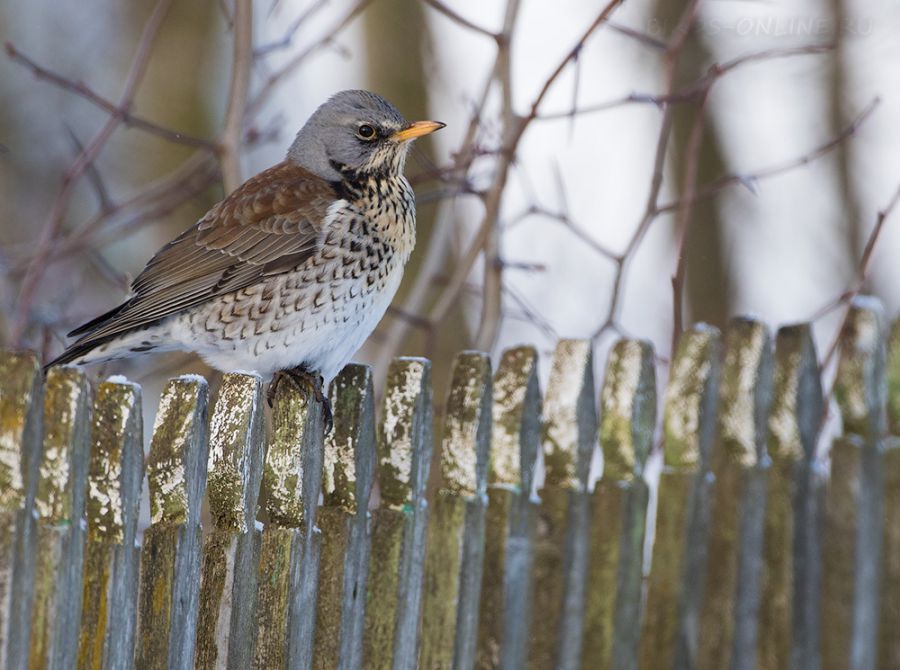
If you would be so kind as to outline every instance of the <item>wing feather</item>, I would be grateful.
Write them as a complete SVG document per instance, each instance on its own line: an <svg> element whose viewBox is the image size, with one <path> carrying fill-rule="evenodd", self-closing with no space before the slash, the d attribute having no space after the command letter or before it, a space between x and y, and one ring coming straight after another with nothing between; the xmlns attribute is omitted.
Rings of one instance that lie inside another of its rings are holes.
<svg viewBox="0 0 900 670"><path fill-rule="evenodd" d="M214 297L241 290L267 277L289 271L305 262L321 247L328 208L338 197L332 185L295 164L283 162L249 180L212 209L196 224L159 251L132 284L132 297L118 308L73 332L83 336L72 346L106 341L120 334L151 324L200 304Z"/></svg>

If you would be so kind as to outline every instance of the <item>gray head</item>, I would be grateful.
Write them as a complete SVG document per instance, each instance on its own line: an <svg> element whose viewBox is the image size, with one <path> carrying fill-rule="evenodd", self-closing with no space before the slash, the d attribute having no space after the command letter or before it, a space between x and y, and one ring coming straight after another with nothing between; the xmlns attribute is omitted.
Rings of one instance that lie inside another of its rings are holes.
<svg viewBox="0 0 900 670"><path fill-rule="evenodd" d="M348 90L336 94L318 108L297 135L287 154L288 159L329 181L338 181L345 176L398 175L402 173L410 141L441 128L445 124L431 121L407 122L394 106L379 95L363 90Z"/></svg>

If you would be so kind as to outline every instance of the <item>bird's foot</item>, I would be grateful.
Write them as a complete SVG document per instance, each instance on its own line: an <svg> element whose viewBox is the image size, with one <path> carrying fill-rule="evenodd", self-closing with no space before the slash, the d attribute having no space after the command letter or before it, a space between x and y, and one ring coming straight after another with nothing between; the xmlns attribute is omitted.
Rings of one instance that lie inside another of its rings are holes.
<svg viewBox="0 0 900 670"><path fill-rule="evenodd" d="M267 402L272 408L279 385L286 379L294 388L312 398L321 405L325 434L329 434L333 427L333 415L330 402L324 391L324 380L321 375L311 372L304 367L300 366L295 368L277 371L267 390Z"/></svg>

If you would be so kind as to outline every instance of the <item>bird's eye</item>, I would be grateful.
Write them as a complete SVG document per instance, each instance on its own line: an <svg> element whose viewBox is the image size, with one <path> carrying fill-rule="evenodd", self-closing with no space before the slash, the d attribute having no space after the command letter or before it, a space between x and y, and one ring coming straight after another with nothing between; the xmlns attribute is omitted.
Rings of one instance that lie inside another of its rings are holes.
<svg viewBox="0 0 900 670"><path fill-rule="evenodd" d="M362 124L358 129L357 133L359 138L366 140L370 140L374 139L376 135L376 131L372 126L367 124Z"/></svg>

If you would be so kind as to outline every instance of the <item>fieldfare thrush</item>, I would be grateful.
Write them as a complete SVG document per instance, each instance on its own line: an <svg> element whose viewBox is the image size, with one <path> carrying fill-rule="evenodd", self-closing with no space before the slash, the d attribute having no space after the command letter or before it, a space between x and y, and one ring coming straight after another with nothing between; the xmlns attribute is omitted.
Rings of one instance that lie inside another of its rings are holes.
<svg viewBox="0 0 900 670"><path fill-rule="evenodd" d="M435 121L407 122L392 104L372 92L355 90L337 93L314 112L288 150L286 159L245 182L190 228L157 252L132 284L130 297L122 304L69 333L79 338L49 365L97 363L153 351L193 351L218 370L248 370L273 379L269 389L270 403L279 380L286 379L312 393L323 406L328 427L331 413L322 389L345 365L378 324L396 292L415 241L415 203L413 190L402 173L410 142L445 126Z"/></svg>

